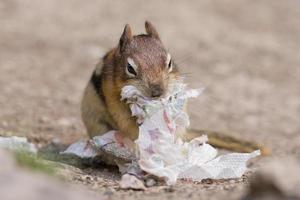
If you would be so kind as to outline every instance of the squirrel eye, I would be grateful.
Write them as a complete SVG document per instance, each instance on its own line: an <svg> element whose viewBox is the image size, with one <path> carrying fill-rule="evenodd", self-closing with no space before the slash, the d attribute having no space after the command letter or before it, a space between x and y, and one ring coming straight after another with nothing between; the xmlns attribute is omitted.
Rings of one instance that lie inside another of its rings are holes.
<svg viewBox="0 0 300 200"><path fill-rule="evenodd" d="M131 64L127 63L126 72L130 77L138 76L137 75L137 74L135 70Z"/></svg>
<svg viewBox="0 0 300 200"><path fill-rule="evenodd" d="M172 70L172 60L170 60L168 64L168 72L171 72Z"/></svg>

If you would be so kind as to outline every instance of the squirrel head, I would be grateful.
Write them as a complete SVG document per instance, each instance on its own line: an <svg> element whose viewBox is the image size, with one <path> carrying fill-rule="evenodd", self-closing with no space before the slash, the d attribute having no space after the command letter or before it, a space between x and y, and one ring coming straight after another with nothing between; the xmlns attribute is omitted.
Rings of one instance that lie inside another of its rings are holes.
<svg viewBox="0 0 300 200"><path fill-rule="evenodd" d="M152 98L157 98L162 97L167 93L169 85L173 81L177 79L178 75L178 71L169 54L162 43L158 34L155 28L150 22L146 21L145 24L146 34L133 35L130 26L126 25L123 32L116 50L114 67L115 65L115 73L117 73L117 83L120 89L121 88L126 85L133 85L146 96Z"/></svg>

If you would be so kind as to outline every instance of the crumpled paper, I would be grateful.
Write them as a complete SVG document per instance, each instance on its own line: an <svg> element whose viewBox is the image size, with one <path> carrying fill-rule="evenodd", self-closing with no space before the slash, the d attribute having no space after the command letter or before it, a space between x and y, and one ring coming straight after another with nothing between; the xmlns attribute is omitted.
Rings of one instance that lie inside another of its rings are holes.
<svg viewBox="0 0 300 200"><path fill-rule="evenodd" d="M198 96L203 90L187 89L185 84L181 80L170 85L169 92L166 97L155 100L143 96L142 93L133 86L126 86L122 89L121 96L121 100L125 100L129 105L132 115L136 117L139 128L139 137L135 142L136 148L134 153L128 146L128 138L123 137L117 130L111 131L101 136L97 136L85 143L81 141L70 146L64 153L77 155L81 157L91 157L105 153L117 158L120 158L128 162L132 161L130 169L142 169L143 171L158 177L164 179L169 186L175 184L178 178L189 179L195 181L200 181L207 178L215 179L234 178L241 177L247 169L246 161L261 154L259 150L249 153L233 153L217 157L217 150L207 143L207 136L202 136L189 142L183 142L180 138L180 134L189 124L189 118L184 109L185 101L189 98ZM123 173L129 167L117 163ZM139 165L136 167L131 167L134 165Z"/></svg>
<svg viewBox="0 0 300 200"><path fill-rule="evenodd" d="M178 130L186 128L189 124L189 120L188 116L184 111L184 104L187 98L198 96L201 91L197 90L187 90L185 84L178 82L170 87L171 92L167 97L157 100L153 100L145 98L134 86L125 86L122 91L122 99L126 99L130 106L133 115L136 116L141 124L139 127L139 136L136 141L138 152L138 163L142 170L148 173L164 179L168 185L175 184L178 178L184 178L196 181L200 181L207 178L217 179L230 178L236 178L241 176L247 169L246 164L247 160L256 156L260 155L260 150L249 153L234 153L217 157L217 150L210 145L205 143L207 138L200 137L195 139L190 142L183 142L177 135Z"/></svg>
<svg viewBox="0 0 300 200"><path fill-rule="evenodd" d="M126 162L130 162L137 159L134 151L128 147L132 145L133 142L123 136L117 130L112 130L101 136L96 136L91 139L86 141L84 140L80 140L75 143L71 144L65 151L61 152L61 154L69 155L73 155L77 156L81 158L92 158L98 156L111 156L111 160L117 159ZM108 161L110 162L106 164L119 164L113 161Z"/></svg>
<svg viewBox="0 0 300 200"><path fill-rule="evenodd" d="M34 153L38 152L37 151L37 149L34 144L28 142L27 138L23 137L11 136L13 137L0 137L0 148L10 149L11 150L26 151Z"/></svg>

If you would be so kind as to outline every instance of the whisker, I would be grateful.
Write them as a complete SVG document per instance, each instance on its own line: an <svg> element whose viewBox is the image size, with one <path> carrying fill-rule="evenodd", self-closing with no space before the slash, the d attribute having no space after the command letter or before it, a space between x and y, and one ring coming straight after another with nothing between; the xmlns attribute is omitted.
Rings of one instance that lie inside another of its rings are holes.
<svg viewBox="0 0 300 200"><path fill-rule="evenodd" d="M179 65L180 65L186 62L187 61L188 61L194 56L190 55L188 55L180 59L176 60L176 64Z"/></svg>
<svg viewBox="0 0 300 200"><path fill-rule="evenodd" d="M184 78L188 77L189 78L194 77L194 74L190 73L180 73L180 76Z"/></svg>

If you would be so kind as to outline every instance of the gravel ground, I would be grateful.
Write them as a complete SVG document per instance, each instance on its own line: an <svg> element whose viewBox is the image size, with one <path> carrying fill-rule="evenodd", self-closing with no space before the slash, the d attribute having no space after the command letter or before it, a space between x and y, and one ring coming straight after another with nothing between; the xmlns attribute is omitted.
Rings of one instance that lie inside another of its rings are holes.
<svg viewBox="0 0 300 200"><path fill-rule="evenodd" d="M45 1L33 0L0 0L0 7L0 135L17 135L26 136L41 145L55 139L67 144L87 136L80 118L79 105L83 90L97 61L107 50L116 45L124 25L130 23L135 33L143 32L143 23L147 18L156 25L165 44L185 74L188 81L192 87L206 86L206 90L201 97L191 102L190 113L193 128L215 130L257 141L267 145L272 151L272 157L255 160L252 168L258 168L274 161L288 157L294 163L300 161L300 125L299 121L300 111L300 36L300 2L296 0L242 0L234 1L228 0L154 1L122 0L112 1L49 0ZM158 199L225 199L238 199L244 193L248 180L247 175L239 180L232 180L209 183L193 183L181 182L172 188L164 187L155 187L146 192L120 191L117 187L118 176L115 169L111 169L103 165L99 170L86 169L85 173L97 178L98 185L84 181L73 181L112 199ZM287 182L287 187L300 196L300 190L293 190L294 185ZM285 178L289 181L290 173Z"/></svg>

